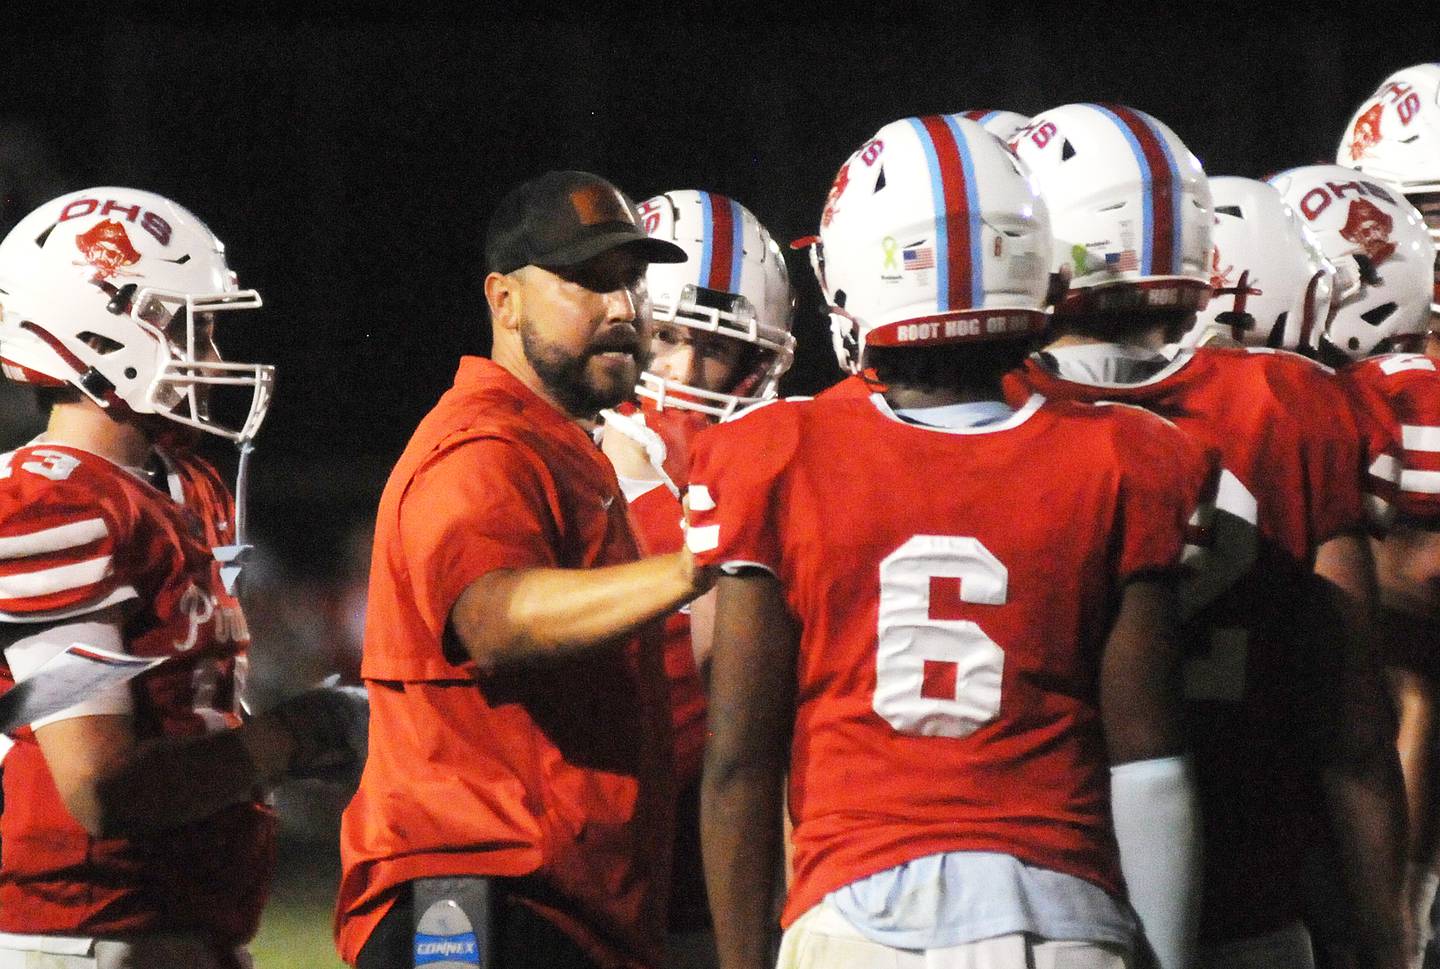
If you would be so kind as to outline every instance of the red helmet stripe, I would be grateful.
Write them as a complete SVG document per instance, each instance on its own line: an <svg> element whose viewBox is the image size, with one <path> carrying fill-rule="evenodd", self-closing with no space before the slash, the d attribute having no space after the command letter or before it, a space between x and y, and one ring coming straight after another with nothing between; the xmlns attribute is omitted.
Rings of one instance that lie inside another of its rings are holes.
<svg viewBox="0 0 1440 969"><path fill-rule="evenodd" d="M1150 273L1156 275L1175 275L1180 271L1176 261L1175 231L1176 227L1175 212L1179 188L1177 175L1167 150L1151 127L1137 111L1121 105L1104 105L1105 109L1114 115L1128 130L1138 145L1148 168L1147 174L1152 200L1152 216L1150 245L1151 259Z"/></svg>
<svg viewBox="0 0 1440 969"><path fill-rule="evenodd" d="M972 249L970 235L971 220L965 168L955 136L943 116L930 115L919 119L930 139L939 171L939 180L943 193L944 228L946 236L945 252L949 257L947 302L944 307L951 309L972 307Z"/></svg>
<svg viewBox="0 0 1440 969"><path fill-rule="evenodd" d="M734 233L736 222L731 202L728 198L710 193L704 193L711 218L710 240L712 249L709 255L707 276L704 284L707 288L721 292L732 292L739 280L732 279L735 250Z"/></svg>

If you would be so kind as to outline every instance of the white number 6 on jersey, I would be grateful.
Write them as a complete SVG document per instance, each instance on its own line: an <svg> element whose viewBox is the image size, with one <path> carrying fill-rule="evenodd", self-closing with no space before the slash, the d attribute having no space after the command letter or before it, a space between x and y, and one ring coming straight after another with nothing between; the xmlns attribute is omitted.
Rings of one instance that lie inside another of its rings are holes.
<svg viewBox="0 0 1440 969"><path fill-rule="evenodd" d="M876 685L872 708L898 732L915 735L963 738L999 715L1004 657L1002 648L974 622L954 617L959 603L1001 605L1007 600L1008 572L1004 565L975 538L925 535L912 537L881 562Z"/></svg>

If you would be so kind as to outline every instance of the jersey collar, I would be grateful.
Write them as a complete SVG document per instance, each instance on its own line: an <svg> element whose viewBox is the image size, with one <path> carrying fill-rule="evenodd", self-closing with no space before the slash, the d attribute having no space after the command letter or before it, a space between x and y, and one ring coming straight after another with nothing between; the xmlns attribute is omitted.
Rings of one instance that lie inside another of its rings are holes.
<svg viewBox="0 0 1440 969"><path fill-rule="evenodd" d="M1040 407L1045 401L1044 397L1037 393L1032 394L1020 408L1016 410L1006 420L974 426L948 427L919 424L901 417L893 410L882 394L876 393L868 397L872 404L884 417L903 425L918 430L938 433L970 435L994 433L1012 429L1023 425Z"/></svg>

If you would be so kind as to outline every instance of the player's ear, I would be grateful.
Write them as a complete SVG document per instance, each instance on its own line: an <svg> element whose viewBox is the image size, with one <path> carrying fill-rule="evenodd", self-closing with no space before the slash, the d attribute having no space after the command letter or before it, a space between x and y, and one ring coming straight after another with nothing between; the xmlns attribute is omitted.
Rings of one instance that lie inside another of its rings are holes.
<svg viewBox="0 0 1440 969"><path fill-rule="evenodd" d="M490 272L484 282L484 290L494 330L518 330L522 316L523 290L523 281L518 274L505 274Z"/></svg>

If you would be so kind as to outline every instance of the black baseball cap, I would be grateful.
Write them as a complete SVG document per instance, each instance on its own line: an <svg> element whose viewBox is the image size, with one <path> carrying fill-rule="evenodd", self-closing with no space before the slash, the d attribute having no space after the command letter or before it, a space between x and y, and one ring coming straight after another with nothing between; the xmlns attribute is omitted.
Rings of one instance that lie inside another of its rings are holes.
<svg viewBox="0 0 1440 969"><path fill-rule="evenodd" d="M529 264L546 268L573 266L618 246L630 246L647 262L676 263L687 261L685 251L672 243L648 236L639 224L635 205L616 186L600 176L580 171L550 171L518 186L501 199L490 219L485 237L485 256L489 270L506 274Z"/></svg>

